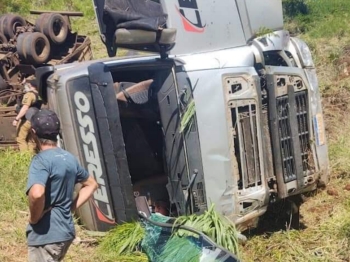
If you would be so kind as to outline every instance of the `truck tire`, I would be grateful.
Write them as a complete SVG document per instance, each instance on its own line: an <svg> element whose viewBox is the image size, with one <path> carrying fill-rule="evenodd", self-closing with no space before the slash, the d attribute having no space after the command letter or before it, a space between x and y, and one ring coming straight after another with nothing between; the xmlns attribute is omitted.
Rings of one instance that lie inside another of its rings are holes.
<svg viewBox="0 0 350 262"><path fill-rule="evenodd" d="M49 41L45 35L41 33L37 32L35 32L30 35L23 40L25 40L23 44L24 48L24 52L26 59L27 62L33 64L42 64L47 62L49 58L50 52L50 45Z"/></svg>
<svg viewBox="0 0 350 262"><path fill-rule="evenodd" d="M7 15L2 15L0 18L0 33L3 33L3 23L6 16Z"/></svg>
<svg viewBox="0 0 350 262"><path fill-rule="evenodd" d="M17 36L16 47L17 53L22 61L25 61L27 57L25 52L25 48L24 42L25 44L25 39L33 33L30 32L24 32L26 33L19 34L18 38Z"/></svg>
<svg viewBox="0 0 350 262"><path fill-rule="evenodd" d="M7 39L4 34L0 32L0 44L4 44L8 42Z"/></svg>
<svg viewBox="0 0 350 262"><path fill-rule="evenodd" d="M43 33L55 44L60 44L64 43L67 37L68 33L68 24L67 22L61 14L53 13L52 13L48 15L50 16L45 17L45 22L43 25L42 30L43 28Z"/></svg>
<svg viewBox="0 0 350 262"><path fill-rule="evenodd" d="M26 25L26 21L21 16L9 14L10 15L6 15L3 22L3 32L5 36L9 39L11 39L15 36L17 27L24 26Z"/></svg>
<svg viewBox="0 0 350 262"><path fill-rule="evenodd" d="M40 32L43 33L43 27L46 22L47 24L47 17L51 14L49 13L44 13L42 14L36 19L35 24L35 30L36 32Z"/></svg>

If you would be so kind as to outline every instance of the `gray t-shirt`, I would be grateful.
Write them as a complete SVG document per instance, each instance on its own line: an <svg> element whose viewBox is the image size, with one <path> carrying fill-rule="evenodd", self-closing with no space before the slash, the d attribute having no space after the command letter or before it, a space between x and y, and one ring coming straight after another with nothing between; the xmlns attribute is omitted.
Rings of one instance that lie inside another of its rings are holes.
<svg viewBox="0 0 350 262"><path fill-rule="evenodd" d="M30 165L29 174L27 185L27 195L33 184L39 184L45 186L45 210L51 207L52 209L43 216L37 224L33 225L29 224L26 231L28 246L35 246L71 240L75 238L75 233L74 224L70 208L72 203L75 184L87 180L89 176L88 172L80 166L76 158L70 153L60 148L54 148L42 151L34 157Z"/></svg>

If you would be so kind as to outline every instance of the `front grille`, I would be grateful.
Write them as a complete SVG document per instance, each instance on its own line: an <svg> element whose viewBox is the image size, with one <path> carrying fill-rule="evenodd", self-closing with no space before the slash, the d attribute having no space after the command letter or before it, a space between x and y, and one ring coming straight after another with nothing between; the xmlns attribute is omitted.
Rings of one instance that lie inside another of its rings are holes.
<svg viewBox="0 0 350 262"><path fill-rule="evenodd" d="M302 91L295 94L296 99L297 113L298 129L301 152L303 167L304 175L306 175L308 169L311 161L311 159L309 159L310 147L309 131L308 126L308 103L306 91Z"/></svg>
<svg viewBox="0 0 350 262"><path fill-rule="evenodd" d="M285 182L289 182L296 179L295 164L294 154L292 145L291 132L289 114L289 109L288 96L277 97L277 108L278 124L281 152L283 169L283 173Z"/></svg>
<svg viewBox="0 0 350 262"><path fill-rule="evenodd" d="M266 172L267 170L266 176L267 180L269 180L274 177L273 161L273 157L271 145L271 136L270 129L268 123L268 114L267 110L266 105L263 105L261 117L262 135L262 136L264 143L263 143L265 155L264 161L266 168Z"/></svg>
<svg viewBox="0 0 350 262"><path fill-rule="evenodd" d="M292 136L291 131L290 106L288 100L288 95L279 97L276 99L278 127L282 161L283 169L283 173L285 182L289 182L294 180L297 178L296 171L295 157L299 157L294 154ZM308 169L309 163L309 159L308 155L310 150L309 136L308 117L307 110L308 106L307 99L307 95L306 91L301 91L295 94L296 117L297 117L296 121L298 124L298 134L301 150L301 155L304 174L305 176Z"/></svg>
<svg viewBox="0 0 350 262"><path fill-rule="evenodd" d="M238 187L241 189L259 185L261 182L260 162L258 144L257 130L256 113L256 105L248 105L235 108L231 108L232 125L234 129L234 149L236 158L238 163L239 175Z"/></svg>

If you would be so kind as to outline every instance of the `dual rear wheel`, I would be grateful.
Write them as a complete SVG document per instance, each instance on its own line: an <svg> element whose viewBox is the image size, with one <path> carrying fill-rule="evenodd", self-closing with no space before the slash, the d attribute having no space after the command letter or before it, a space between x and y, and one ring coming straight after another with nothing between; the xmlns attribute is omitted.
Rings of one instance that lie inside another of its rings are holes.
<svg viewBox="0 0 350 262"><path fill-rule="evenodd" d="M46 63L49 59L51 47L48 38L43 34L38 32L30 33L32 32L21 33L18 37L16 45L17 52L21 60L25 61L31 64L41 64Z"/></svg>
<svg viewBox="0 0 350 262"><path fill-rule="evenodd" d="M38 64L42 64L48 62L50 55L52 45L58 45L62 44L66 41L69 31L68 22L62 15L55 13L44 13L37 18L34 28L35 32L25 32L19 34L16 40L16 48L20 59L25 63L37 65ZM14 25L14 21L21 21L17 15L15 20L12 15L5 15L4 18L0 18L0 28L6 28L9 21ZM0 34L0 42L7 43L7 38Z"/></svg>

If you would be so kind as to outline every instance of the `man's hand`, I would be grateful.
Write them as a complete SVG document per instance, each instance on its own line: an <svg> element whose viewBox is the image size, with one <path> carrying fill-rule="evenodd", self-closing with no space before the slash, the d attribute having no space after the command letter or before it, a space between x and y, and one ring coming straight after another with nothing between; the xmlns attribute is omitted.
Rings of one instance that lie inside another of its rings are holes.
<svg viewBox="0 0 350 262"><path fill-rule="evenodd" d="M90 175L88 179L80 184L82 184L82 187L78 193L78 194L75 200L73 200L73 202L71 206L71 211L73 212L78 208L84 204L92 195L97 189L98 187L98 185L93 176Z"/></svg>
<svg viewBox="0 0 350 262"><path fill-rule="evenodd" d="M22 119L20 118L24 117L30 106L25 104L24 104L21 109L17 116L16 115L16 119Z"/></svg>
<svg viewBox="0 0 350 262"><path fill-rule="evenodd" d="M12 123L12 125L16 127L18 123L18 122L15 118Z"/></svg>
<svg viewBox="0 0 350 262"><path fill-rule="evenodd" d="M49 208L43 211L41 216L38 221L36 221L32 220L31 216L30 216L28 221L30 224L34 224L38 223L43 216L48 212L52 210L52 207L49 207Z"/></svg>

